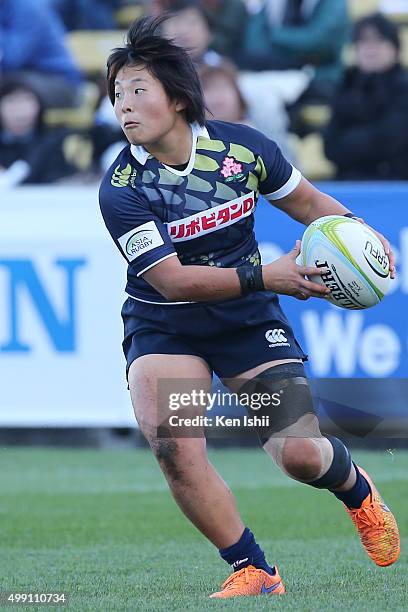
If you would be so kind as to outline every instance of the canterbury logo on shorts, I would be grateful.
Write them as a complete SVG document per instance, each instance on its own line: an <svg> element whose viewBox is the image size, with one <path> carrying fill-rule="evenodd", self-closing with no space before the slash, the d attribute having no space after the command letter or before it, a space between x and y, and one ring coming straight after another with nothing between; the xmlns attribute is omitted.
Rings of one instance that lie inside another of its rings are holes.
<svg viewBox="0 0 408 612"><path fill-rule="evenodd" d="M255 207L255 192L251 193L212 208L179 220L167 223L168 232L173 243L191 240L229 226L252 214Z"/></svg>
<svg viewBox="0 0 408 612"><path fill-rule="evenodd" d="M286 337L283 329L273 329L266 331L265 336L266 340L270 343L268 347L274 347L291 346Z"/></svg>

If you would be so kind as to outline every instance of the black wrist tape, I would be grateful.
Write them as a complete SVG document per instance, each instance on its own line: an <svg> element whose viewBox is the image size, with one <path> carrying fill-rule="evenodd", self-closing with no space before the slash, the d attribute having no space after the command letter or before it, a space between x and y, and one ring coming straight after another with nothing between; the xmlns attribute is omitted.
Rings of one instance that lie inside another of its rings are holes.
<svg viewBox="0 0 408 612"><path fill-rule="evenodd" d="M262 266L243 266L236 268L236 271L240 282L242 295L245 296L253 292L261 291L265 290L262 274Z"/></svg>

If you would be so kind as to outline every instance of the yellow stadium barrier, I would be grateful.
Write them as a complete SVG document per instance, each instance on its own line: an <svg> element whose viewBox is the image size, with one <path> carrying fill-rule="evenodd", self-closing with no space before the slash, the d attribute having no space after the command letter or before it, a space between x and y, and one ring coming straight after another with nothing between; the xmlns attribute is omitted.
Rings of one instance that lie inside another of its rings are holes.
<svg viewBox="0 0 408 612"><path fill-rule="evenodd" d="M353 20L356 20L367 15L377 12L379 9L379 0L348 0L349 10L350 15Z"/></svg>
<svg viewBox="0 0 408 612"><path fill-rule="evenodd" d="M325 157L323 140L321 135L317 133L313 133L301 139L295 135L291 135L290 140L298 159L298 163L304 175L309 179L314 181L319 180L329 180L334 178L335 174L335 166Z"/></svg>
<svg viewBox="0 0 408 612"><path fill-rule="evenodd" d="M67 35L67 40L68 46L78 66L87 74L94 74L99 73L105 70L107 58L113 48L123 45L126 33L126 30L108 30L94 31L81 30L72 32Z"/></svg>

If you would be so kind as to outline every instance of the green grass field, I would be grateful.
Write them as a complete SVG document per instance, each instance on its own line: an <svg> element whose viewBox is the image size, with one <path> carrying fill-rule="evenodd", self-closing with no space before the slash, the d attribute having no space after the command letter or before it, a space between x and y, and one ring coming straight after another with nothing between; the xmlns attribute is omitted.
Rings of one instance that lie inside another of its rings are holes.
<svg viewBox="0 0 408 612"><path fill-rule="evenodd" d="M243 518L265 550L270 563L277 562L287 587L286 597L261 597L227 601L211 600L207 597L229 574L229 567L219 559L217 551L184 519L168 492L162 475L149 451L24 449L4 448L0 450L0 591L67 592L70 598L69 606L50 609L163 611L178 610L261 610L273 607L294 610L408 610L408 453L403 451L370 453L357 451L353 456L370 471L399 521L402 538L401 560L391 568L378 569L363 552L353 526L339 502L328 493L297 484L281 475L261 450L212 451L211 458L236 495ZM45 610L44 605L7 608Z"/></svg>

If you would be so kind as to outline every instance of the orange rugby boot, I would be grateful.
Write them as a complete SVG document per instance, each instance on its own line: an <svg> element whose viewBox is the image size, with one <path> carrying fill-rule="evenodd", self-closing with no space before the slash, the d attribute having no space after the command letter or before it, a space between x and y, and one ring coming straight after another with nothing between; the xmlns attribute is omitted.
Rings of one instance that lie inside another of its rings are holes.
<svg viewBox="0 0 408 612"><path fill-rule="evenodd" d="M398 528L395 518L384 502L374 484L366 472L362 468L358 467L359 470L366 479L369 484L371 491L363 502L361 507L357 509L351 509L345 506L347 511L356 527L362 544L370 558L379 566L387 566L392 564L398 559L400 552L400 540Z"/></svg>
<svg viewBox="0 0 408 612"><path fill-rule="evenodd" d="M250 565L234 573L222 584L221 591L213 593L210 598L227 598L240 596L261 595L281 595L285 593L285 588L283 584L277 568L275 567L276 572L274 576L261 569L258 569Z"/></svg>

